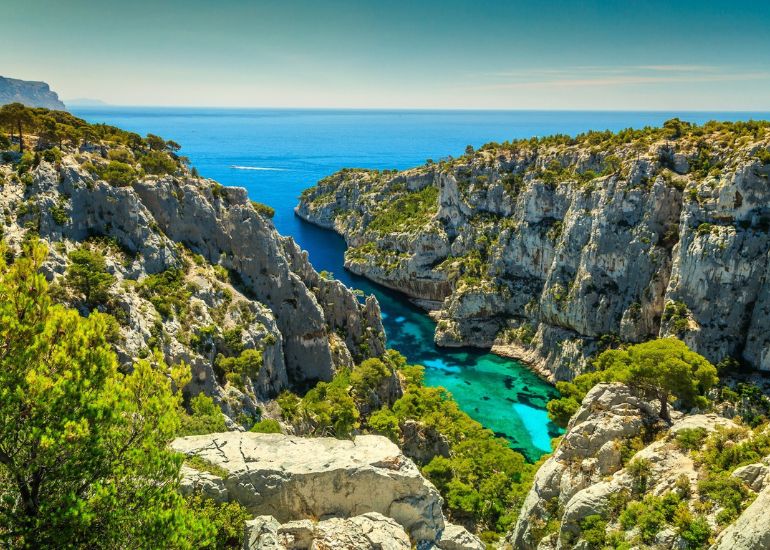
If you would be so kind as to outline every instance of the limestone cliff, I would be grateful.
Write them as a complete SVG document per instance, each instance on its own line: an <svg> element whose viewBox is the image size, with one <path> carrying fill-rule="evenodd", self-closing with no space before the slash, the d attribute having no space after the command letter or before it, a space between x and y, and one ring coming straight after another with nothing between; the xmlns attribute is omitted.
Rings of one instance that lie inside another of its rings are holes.
<svg viewBox="0 0 770 550"><path fill-rule="evenodd" d="M338 232L347 240L346 268L405 293L430 310L437 321L436 343L447 346L474 345L523 359L552 380L569 379L585 367L587 359L609 342L639 342L658 336L676 335L714 363L729 359L744 361L755 369L770 370L768 259L770 216L770 131L767 123L714 123L698 128L673 120L662 129L628 130L617 134L594 132L573 138L561 136L485 146L460 157L404 171L343 170L304 192L296 212L300 217Z"/></svg>
<svg viewBox="0 0 770 550"><path fill-rule="evenodd" d="M0 76L0 105L12 103L21 103L29 107L42 107L55 110L65 110L66 106L59 98L57 94L51 90L48 84L44 82L28 81L4 77Z"/></svg>
<svg viewBox="0 0 770 550"><path fill-rule="evenodd" d="M193 378L184 389L187 397L203 392L213 397L230 418L247 427L259 416L259 403L286 388L303 389L318 380L330 380L337 369L384 351L384 335L377 302L372 296L362 302L342 283L321 279L293 240L279 236L269 217L249 200L244 189L223 187L213 181L195 176L180 162L172 174L157 176L137 171L132 181L109 184L103 177L115 180L113 169L134 173L129 164L112 160L117 154L134 163L126 147L106 143L86 144L19 159L16 153L6 153L0 163L0 212L4 238L12 253L33 235L48 243L49 256L43 268L58 300L79 307L84 315L95 308L110 313L119 321L114 343L125 369L157 348L169 363L187 362ZM91 273L112 281L99 301L74 292L68 275L76 253L85 250L105 259L105 274Z"/></svg>

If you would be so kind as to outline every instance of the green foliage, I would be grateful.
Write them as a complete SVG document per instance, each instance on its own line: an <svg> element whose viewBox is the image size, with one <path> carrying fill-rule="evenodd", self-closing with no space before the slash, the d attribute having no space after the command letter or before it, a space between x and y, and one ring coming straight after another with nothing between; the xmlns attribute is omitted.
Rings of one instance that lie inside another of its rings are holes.
<svg viewBox="0 0 770 550"><path fill-rule="evenodd" d="M668 324L670 330L675 334L681 334L689 329L690 320L689 322L690 311L686 304L680 301L668 301L665 306L662 318L663 321ZM707 228L710 232L711 227Z"/></svg>
<svg viewBox="0 0 770 550"><path fill-rule="evenodd" d="M733 521L749 503L749 492L742 481L725 473L717 473L709 475L698 483L698 490L704 503L721 508L716 519L719 524L725 525Z"/></svg>
<svg viewBox="0 0 770 550"><path fill-rule="evenodd" d="M606 542L606 538L607 522L599 515L588 515L580 521L581 537L587 544L589 549L602 549Z"/></svg>
<svg viewBox="0 0 770 550"><path fill-rule="evenodd" d="M264 433L281 433L281 426L279 422L273 419L262 419L253 425L250 430L251 432Z"/></svg>
<svg viewBox="0 0 770 550"><path fill-rule="evenodd" d="M120 187L133 185L137 178L137 172L132 166L123 162L115 161L110 161L106 166L100 167L96 166L96 172L100 178L113 185Z"/></svg>
<svg viewBox="0 0 770 550"><path fill-rule="evenodd" d="M699 455L699 460L703 462L709 471L715 473L731 472L741 466L757 462L766 456L770 454L770 434L766 431L755 434L749 437L747 430L740 428L719 428L708 437L703 450Z"/></svg>
<svg viewBox="0 0 770 550"><path fill-rule="evenodd" d="M97 306L106 304L109 298L109 292L115 280L114 276L107 271L105 257L98 251L83 247L70 253L68 257L70 262L65 275L65 285L69 288L91 309Z"/></svg>
<svg viewBox="0 0 770 550"><path fill-rule="evenodd" d="M385 364L385 362L378 358L371 358L364 361L359 365L353 369L350 375L350 381L354 396L358 401L367 403L371 405L376 402L376 391L386 380L392 376L393 372L390 366Z"/></svg>
<svg viewBox="0 0 770 550"><path fill-rule="evenodd" d="M225 432L227 429L224 417L220 409L211 398L201 393L194 397L190 401L190 415L182 411L181 418L181 423L178 435L183 436Z"/></svg>
<svg viewBox="0 0 770 550"><path fill-rule="evenodd" d="M185 283L183 270L176 268L172 268L160 273L149 275L140 283L139 288L140 295L151 302L160 315L166 318L170 318L187 310L191 293Z"/></svg>
<svg viewBox="0 0 770 550"><path fill-rule="evenodd" d="M64 225L71 219L66 208L66 201L61 199L50 209L52 218L57 225Z"/></svg>
<svg viewBox="0 0 770 550"><path fill-rule="evenodd" d="M360 415L355 402L349 393L350 381L350 374L346 370L337 374L331 382L320 382L302 398L299 409L304 417L314 426L313 433L317 435L332 435L339 438L350 437L353 430L359 426L358 420Z"/></svg>
<svg viewBox="0 0 770 550"><path fill-rule="evenodd" d="M375 214L368 228L381 233L395 233L413 230L421 227L428 223L437 209L438 188L429 186L419 191L407 194L391 202L385 202Z"/></svg>
<svg viewBox="0 0 770 550"><path fill-rule="evenodd" d="M139 157L139 162L141 165L143 170L148 174L158 175L173 174L177 171L178 167L177 163L166 153L162 151L152 150Z"/></svg>
<svg viewBox="0 0 770 550"><path fill-rule="evenodd" d="M677 398L685 409L707 406L706 394L718 381L716 368L700 355L692 351L682 342L674 338L663 338L631 346L625 350L607 350L600 354L594 364L595 371L579 375L571 382L558 383L557 387L562 395L560 402L549 407L553 412L552 419L563 423L565 414L575 405L568 400L581 401L591 387L601 382L620 381L646 397L658 399L661 405L660 414L662 419L669 420L668 406L670 397Z"/></svg>
<svg viewBox="0 0 770 550"><path fill-rule="evenodd" d="M370 430L380 435L388 437L391 441L398 442L400 437L400 430L399 421L396 415L388 408L384 408L377 411L369 417L367 424Z"/></svg>
<svg viewBox="0 0 770 550"><path fill-rule="evenodd" d="M252 207L259 213L267 217L272 219L275 214L275 209L265 204L255 201L251 201Z"/></svg>
<svg viewBox="0 0 770 550"><path fill-rule="evenodd" d="M700 427L696 428L686 428L678 431L675 438L678 445L681 449L688 451L692 451L700 449L707 434L707 431L703 428Z"/></svg>
<svg viewBox="0 0 770 550"><path fill-rule="evenodd" d="M236 501L220 503L200 495L195 495L187 498L187 507L195 517L209 524L213 531L212 536L197 548L218 550L233 549L238 549L242 547L245 524L252 516L246 509Z"/></svg>
<svg viewBox="0 0 770 550"><path fill-rule="evenodd" d="M761 148L757 150L754 156L764 165L770 165L770 150L765 148Z"/></svg>
<svg viewBox="0 0 770 550"><path fill-rule="evenodd" d="M258 374L262 366L263 359L261 350L249 349L245 349L236 357L225 357L219 353L216 359L215 364L217 368L224 372L226 380L232 383L237 387L244 388L246 378L254 379Z"/></svg>
<svg viewBox="0 0 770 550"><path fill-rule="evenodd" d="M106 317L96 312L83 319L76 311L52 304L44 276L38 272L46 255L45 247L29 241L22 256L8 267L0 253L0 340L4 352L0 358L0 497L0 538L12 547L165 548L192 548L204 542L212 534L209 525L192 517L176 487L181 458L166 448L179 426L179 397L172 393L170 381L183 386L185 365L169 370L161 360L137 362L129 375L118 372L116 358L106 338Z"/></svg>
<svg viewBox="0 0 770 550"><path fill-rule="evenodd" d="M185 464L191 468L195 469L202 472L206 472L218 477L225 479L229 476L229 472L225 468L213 463L198 455L193 455L185 459Z"/></svg>

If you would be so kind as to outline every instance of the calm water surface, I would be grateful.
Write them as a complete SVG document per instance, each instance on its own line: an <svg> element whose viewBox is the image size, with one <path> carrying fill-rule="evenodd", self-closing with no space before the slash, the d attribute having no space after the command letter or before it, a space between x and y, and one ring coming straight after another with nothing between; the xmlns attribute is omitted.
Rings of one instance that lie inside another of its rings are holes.
<svg viewBox="0 0 770 550"><path fill-rule="evenodd" d="M203 176L213 178L224 184L246 187L251 198L276 208L275 225L282 234L293 236L306 251L316 269L329 271L346 284L378 296L389 345L402 353L412 362L426 366L426 383L447 388L468 414L506 439L532 461L550 450L550 439L559 432L548 420L544 405L554 394L554 390L517 362L472 349L440 349L433 345L434 321L400 295L343 271L344 242L338 235L306 223L292 215L300 191L342 167L403 169L423 163L427 159L462 154L466 145L559 133L573 134L591 129L601 130L658 125L673 115L692 122L768 118L768 113L561 112L507 111L411 111L228 109L123 107L73 108L73 113L92 122L103 122L143 134L150 132L177 141Z"/></svg>

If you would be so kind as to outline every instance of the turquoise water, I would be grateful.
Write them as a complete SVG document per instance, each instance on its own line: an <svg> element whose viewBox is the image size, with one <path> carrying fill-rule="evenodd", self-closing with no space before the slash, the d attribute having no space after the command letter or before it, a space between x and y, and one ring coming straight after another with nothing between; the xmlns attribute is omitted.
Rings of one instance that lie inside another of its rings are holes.
<svg viewBox="0 0 770 550"><path fill-rule="evenodd" d="M717 119L769 118L767 113L541 112L445 111L271 110L101 107L73 109L73 113L90 121L108 123L143 134L150 132L178 142L201 174L227 185L245 186L251 198L276 208L275 225L282 234L292 235L309 254L315 269L329 271L346 284L376 295L380 302L389 345L404 354L411 362L426 366L426 383L447 388L468 414L506 439L532 461L550 450L550 439L559 432L548 420L544 407L554 390L517 362L472 349L440 349L433 345L433 320L401 296L342 270L344 242L338 235L306 223L292 214L301 190L342 167L404 168L463 152L466 145L556 133L573 134L591 129L618 129L659 124L673 116L696 122Z"/></svg>

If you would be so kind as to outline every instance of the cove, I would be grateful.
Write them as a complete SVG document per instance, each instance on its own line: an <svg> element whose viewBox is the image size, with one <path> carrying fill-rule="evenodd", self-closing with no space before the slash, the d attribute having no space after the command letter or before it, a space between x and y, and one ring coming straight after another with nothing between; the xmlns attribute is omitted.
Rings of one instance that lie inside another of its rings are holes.
<svg viewBox="0 0 770 550"><path fill-rule="evenodd" d="M416 111L239 109L124 107L73 108L72 113L94 123L106 123L143 134L150 132L182 144L182 151L201 174L227 185L245 186L251 199L268 204L277 210L273 222L282 234L292 236L307 251L316 270L327 270L347 285L376 295L380 303L389 346L403 353L410 362L425 365L427 384L446 387L470 416L509 441L511 446L533 461L550 450L549 439L559 432L548 420L544 407L554 390L519 363L475 349L437 348L433 343L433 320L402 296L346 272L342 266L345 243L340 236L307 223L292 215L301 191L342 167L403 169L451 154L461 155L467 145L557 133L573 134L591 129L604 130L657 125L674 116L699 124L711 119L733 120L752 116L748 113L579 112L493 111Z"/></svg>

